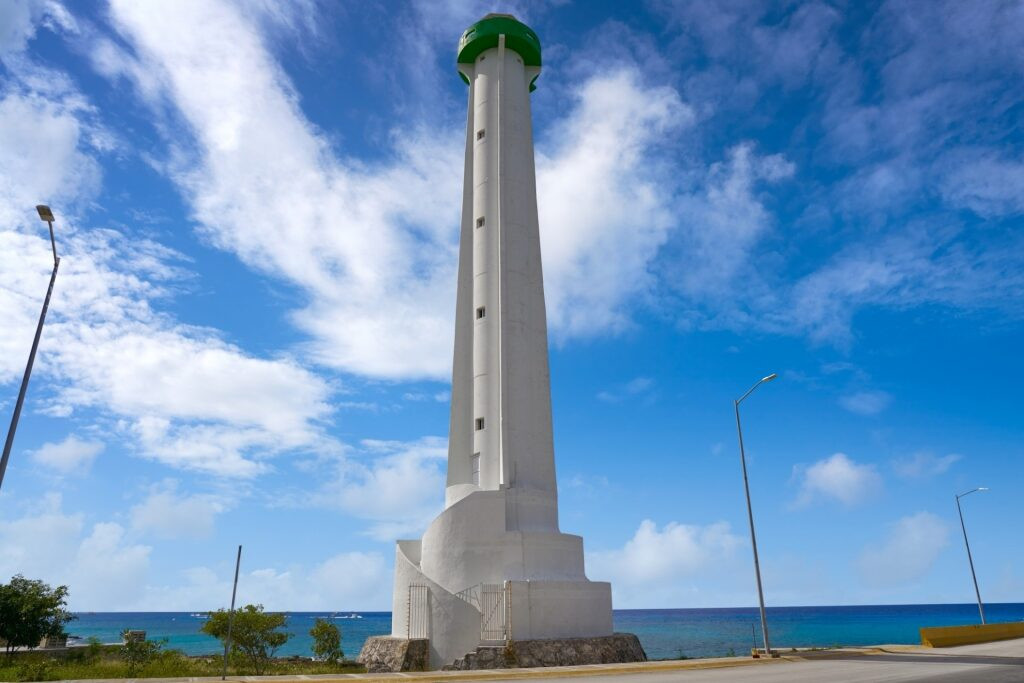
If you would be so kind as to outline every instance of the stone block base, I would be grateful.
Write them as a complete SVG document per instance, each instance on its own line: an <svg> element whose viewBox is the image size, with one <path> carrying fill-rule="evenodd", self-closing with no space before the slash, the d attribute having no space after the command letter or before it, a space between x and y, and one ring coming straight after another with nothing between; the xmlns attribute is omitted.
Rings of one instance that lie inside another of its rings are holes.
<svg viewBox="0 0 1024 683"><path fill-rule="evenodd" d="M627 633L617 633L609 636L582 638L519 640L510 641L504 646L481 646L474 652L444 668L450 670L470 670L520 668L638 662L647 661L646 655L637 637Z"/></svg>
<svg viewBox="0 0 1024 683"><path fill-rule="evenodd" d="M382 673L412 671L425 671L429 669L430 653L428 639L408 639L389 636L375 636L367 639L356 660L371 673Z"/></svg>

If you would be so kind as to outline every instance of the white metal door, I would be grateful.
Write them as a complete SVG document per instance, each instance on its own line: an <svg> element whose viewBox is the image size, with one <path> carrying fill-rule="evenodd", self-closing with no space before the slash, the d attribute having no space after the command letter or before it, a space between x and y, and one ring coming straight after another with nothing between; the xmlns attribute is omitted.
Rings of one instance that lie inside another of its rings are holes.
<svg viewBox="0 0 1024 683"><path fill-rule="evenodd" d="M507 592L505 586L497 584L482 584L480 595L481 621L481 641L505 641L507 637L507 620L508 607Z"/></svg>

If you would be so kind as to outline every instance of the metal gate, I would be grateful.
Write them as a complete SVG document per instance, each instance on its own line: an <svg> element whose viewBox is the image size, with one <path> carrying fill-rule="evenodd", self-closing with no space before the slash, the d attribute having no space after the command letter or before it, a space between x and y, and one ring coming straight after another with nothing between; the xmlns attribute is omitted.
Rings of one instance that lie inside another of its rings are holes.
<svg viewBox="0 0 1024 683"><path fill-rule="evenodd" d="M508 633L508 592L506 586L498 584L482 584L480 594L481 624L481 641L506 641Z"/></svg>
<svg viewBox="0 0 1024 683"><path fill-rule="evenodd" d="M407 638L429 638L429 587L424 585L408 585L409 590L407 609Z"/></svg>

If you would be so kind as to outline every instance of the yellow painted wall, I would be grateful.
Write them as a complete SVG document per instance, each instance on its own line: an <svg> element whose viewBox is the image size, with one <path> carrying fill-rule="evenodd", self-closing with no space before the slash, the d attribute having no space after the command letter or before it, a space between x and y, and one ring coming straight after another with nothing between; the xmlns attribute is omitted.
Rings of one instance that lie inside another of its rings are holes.
<svg viewBox="0 0 1024 683"><path fill-rule="evenodd" d="M1012 622L981 625L921 628L920 632L922 644L927 647L947 647L966 644L987 642L1017 638L1024 638L1024 622Z"/></svg>

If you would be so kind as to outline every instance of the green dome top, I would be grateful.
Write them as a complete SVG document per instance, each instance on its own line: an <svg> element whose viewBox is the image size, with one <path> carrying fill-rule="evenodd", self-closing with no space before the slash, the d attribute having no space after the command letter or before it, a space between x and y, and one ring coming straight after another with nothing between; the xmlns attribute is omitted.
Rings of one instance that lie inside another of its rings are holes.
<svg viewBox="0 0 1024 683"><path fill-rule="evenodd" d="M457 62L461 64L472 64L483 51L497 47L499 35L504 34L506 47L518 53L526 66L541 66L541 44L534 31L511 15L491 13L468 28L460 38L457 53Z"/></svg>

